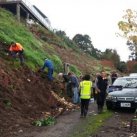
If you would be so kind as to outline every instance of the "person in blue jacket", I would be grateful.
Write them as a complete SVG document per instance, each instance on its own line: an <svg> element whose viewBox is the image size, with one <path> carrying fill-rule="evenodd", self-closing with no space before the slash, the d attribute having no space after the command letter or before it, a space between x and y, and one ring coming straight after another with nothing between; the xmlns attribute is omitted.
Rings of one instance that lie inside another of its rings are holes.
<svg viewBox="0 0 137 137"><path fill-rule="evenodd" d="M53 79L53 75L52 77L54 69L53 62L49 59L45 59L45 61L43 67L42 66L41 71L45 71L44 70L47 66L48 70L48 75L47 75L49 80L52 81Z"/></svg>

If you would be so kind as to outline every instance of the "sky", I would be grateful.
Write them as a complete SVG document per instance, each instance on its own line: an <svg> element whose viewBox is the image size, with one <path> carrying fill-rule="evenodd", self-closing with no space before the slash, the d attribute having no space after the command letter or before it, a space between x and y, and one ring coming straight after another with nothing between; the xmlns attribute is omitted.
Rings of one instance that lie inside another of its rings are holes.
<svg viewBox="0 0 137 137"><path fill-rule="evenodd" d="M137 11L137 0L29 0L29 1L40 9L49 19L51 23L52 28L55 29L65 31L67 36L71 39L77 34L81 34L84 35L86 34L90 36L92 43L94 47L100 49L98 50L105 51L106 48L118 50L117 51L120 56L121 61L127 61L129 56L130 52L126 44L126 39L125 39L121 37L117 37L116 33L119 33L120 31L117 24L121 19L122 21L122 16L126 14L125 13L126 9L131 9Z"/></svg>

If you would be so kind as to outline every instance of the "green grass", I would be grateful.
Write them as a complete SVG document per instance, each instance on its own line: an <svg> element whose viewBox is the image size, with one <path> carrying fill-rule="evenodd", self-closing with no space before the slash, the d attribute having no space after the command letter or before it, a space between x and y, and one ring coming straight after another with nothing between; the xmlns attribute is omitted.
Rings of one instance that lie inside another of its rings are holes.
<svg viewBox="0 0 137 137"><path fill-rule="evenodd" d="M25 60L25 64L29 66L30 68L34 69L43 65L45 57L46 58L54 59L53 61L54 63L54 60L57 65L58 62L57 68L54 70L58 70L60 69L62 64L59 62L62 62L57 60L59 60L57 56L55 58L55 55L50 53L50 55L47 51L46 53L45 46L49 47L49 45L41 41L35 37L34 36L25 25L19 23L14 20L16 20L14 16L9 12L0 8L0 41L5 42L6 42L8 46L13 41L20 43L21 43L24 48ZM54 53L54 48L53 51ZM55 68L56 66L55 64Z"/></svg>
<svg viewBox="0 0 137 137"><path fill-rule="evenodd" d="M61 72L63 71L63 67L61 58L59 56L51 45L51 43L55 43L58 47L59 46L67 47L65 43L56 35L52 32L45 29L37 25L36 28L37 31L41 34L40 38L36 38L25 25L18 22L16 20L15 16L11 13L4 9L0 8L0 41L6 43L8 46L4 48L7 48L7 50L9 46L12 41L19 43L24 47L25 63L25 64L33 70L35 71L37 69L42 66L43 66L44 60L46 58L48 58L52 60L54 64L55 70L56 73ZM74 67L75 68L71 70L74 70L76 73L79 70ZM3 59L5 54L0 54L0 56L3 56Z"/></svg>
<svg viewBox="0 0 137 137"><path fill-rule="evenodd" d="M75 65L71 65L70 67L70 71L75 73L76 75L80 76L81 74L81 73Z"/></svg>
<svg viewBox="0 0 137 137"><path fill-rule="evenodd" d="M35 68L36 65L42 65L43 61L43 58L47 57L48 55L44 50L42 46L42 42L41 44L33 35L24 25L19 23L15 21L15 17L9 12L6 11L2 9L0 9L0 19L1 17L0 24L0 41L5 42L8 44L6 45L10 45L11 41L13 41L18 42L22 44L25 50L25 61L27 65L33 67L31 68Z"/></svg>
<svg viewBox="0 0 137 137"><path fill-rule="evenodd" d="M71 48L72 50L76 52L76 55L79 59L82 52L78 49L74 42L68 37L63 37L63 38L58 36L52 32L48 30L45 29L39 25L32 25L32 27L39 35L39 37L33 36L35 35L31 33L30 28L28 28L22 23L17 22L15 16L10 12L1 8L0 9L0 41L5 43L9 46L12 41L14 41L20 43L24 48L25 60L25 64L34 71L42 66L43 66L44 60L46 58L48 58L52 60L54 64L55 70L56 73L64 71L63 70L63 68L61 56L58 54L52 45L55 45L60 47L66 49L66 50ZM70 71L74 72L76 75L80 75L81 73L81 68L77 68L79 67L74 65L76 64L71 64L70 69ZM99 64L96 65L91 67L94 68L95 72L101 71L104 68ZM90 61L95 61L95 59L89 55L86 56L90 59L92 60ZM2 51L0 51L0 56L4 58L4 55ZM91 72L93 71L91 70L90 70Z"/></svg>
<svg viewBox="0 0 137 137"><path fill-rule="evenodd" d="M82 119L79 125L73 129L74 131L74 133L68 137L88 137L93 134L104 124L105 120L106 120L112 116L113 114L112 112L105 110L106 111L101 114L97 115L94 115L93 117L93 115L86 118L87 119Z"/></svg>

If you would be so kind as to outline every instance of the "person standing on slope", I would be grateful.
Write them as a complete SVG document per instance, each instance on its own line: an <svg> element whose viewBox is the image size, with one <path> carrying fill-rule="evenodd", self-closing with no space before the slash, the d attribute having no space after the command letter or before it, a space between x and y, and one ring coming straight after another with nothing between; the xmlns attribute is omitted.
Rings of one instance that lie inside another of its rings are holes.
<svg viewBox="0 0 137 137"><path fill-rule="evenodd" d="M53 75L52 77L54 69L53 62L49 59L45 59L43 67L39 70L41 71L45 71L44 70L47 66L48 70L48 75L47 75L49 80L52 81L53 79Z"/></svg>
<svg viewBox="0 0 137 137"><path fill-rule="evenodd" d="M20 64L23 65L24 61L24 59L23 54L24 50L21 44L19 43L11 42L11 44L9 50L9 54L14 58L16 58L18 56L20 60Z"/></svg>

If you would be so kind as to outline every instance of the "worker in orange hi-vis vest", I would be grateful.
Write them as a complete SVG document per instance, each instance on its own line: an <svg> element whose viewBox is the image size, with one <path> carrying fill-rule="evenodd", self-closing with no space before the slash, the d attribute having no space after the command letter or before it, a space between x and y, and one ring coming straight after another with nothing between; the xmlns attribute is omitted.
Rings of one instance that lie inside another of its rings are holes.
<svg viewBox="0 0 137 137"><path fill-rule="evenodd" d="M20 60L21 65L23 65L24 61L24 59L23 54L24 50L21 44L19 43L11 42L11 47L10 45L9 51L10 55L15 58L18 56Z"/></svg>

